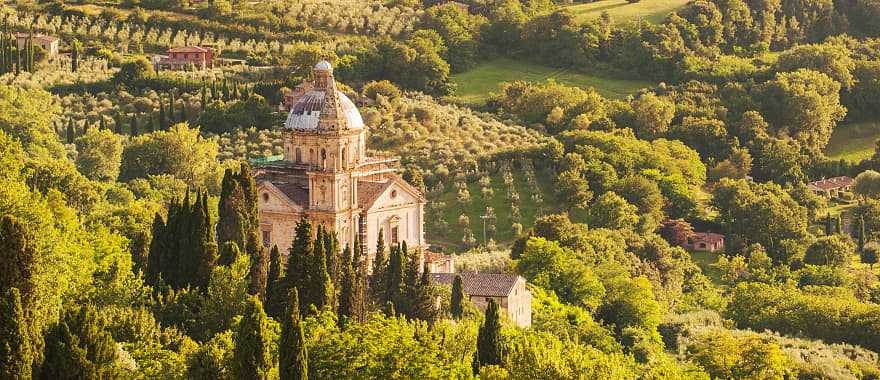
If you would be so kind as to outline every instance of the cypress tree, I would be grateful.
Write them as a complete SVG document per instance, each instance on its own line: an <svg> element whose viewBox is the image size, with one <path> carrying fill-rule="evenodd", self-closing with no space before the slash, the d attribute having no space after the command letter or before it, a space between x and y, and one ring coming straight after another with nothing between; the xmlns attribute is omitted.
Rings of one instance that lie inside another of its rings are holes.
<svg viewBox="0 0 880 380"><path fill-rule="evenodd" d="M333 297L334 291L332 282L327 271L326 260L324 250L325 245L324 240L327 236L322 225L320 227L316 239L313 245L314 249L310 259L311 263L309 268L309 272L306 277L311 283L309 284L311 288L309 304L315 306L319 311L328 308L333 311Z"/></svg>
<svg viewBox="0 0 880 380"><path fill-rule="evenodd" d="M266 292L266 310L268 315L280 321L284 308L284 285L283 278L284 266L283 259L276 244L271 250L270 255L270 263L268 273Z"/></svg>
<svg viewBox="0 0 880 380"><path fill-rule="evenodd" d="M339 254L338 241L335 233L326 228L324 241L325 245L325 250L326 264L328 272L334 285L339 285L339 260L340 262Z"/></svg>
<svg viewBox="0 0 880 380"><path fill-rule="evenodd" d="M197 227L194 232L192 241L195 242L194 251L196 255L195 260L196 264L195 268L194 285L206 291L210 280L211 273L216 266L219 258L218 246L214 238L213 225L208 207L208 194L206 190L201 196L199 201L194 205L197 209L194 219Z"/></svg>
<svg viewBox="0 0 880 380"><path fill-rule="evenodd" d="M437 311L435 307L435 303L434 288L430 276L430 274L427 267L425 267L421 274L414 297L412 301L412 307L411 314L413 318L428 321L429 323L433 323L437 316Z"/></svg>
<svg viewBox="0 0 880 380"><path fill-rule="evenodd" d="M201 96L201 112L205 112L207 105L208 101L207 92L207 87L204 81L203 81L202 85Z"/></svg>
<svg viewBox="0 0 880 380"><path fill-rule="evenodd" d="M177 116L176 111L176 105L175 92L172 90L170 93L169 107L168 109L169 117L171 124L175 124L179 121L175 119Z"/></svg>
<svg viewBox="0 0 880 380"><path fill-rule="evenodd" d="M165 109L164 100L162 96L160 94L159 101L159 129L162 130L167 130L168 128L168 122L166 113Z"/></svg>
<svg viewBox="0 0 880 380"><path fill-rule="evenodd" d="M229 100L230 96L228 87L227 80L225 77L222 81L222 99L225 100Z"/></svg>
<svg viewBox="0 0 880 380"><path fill-rule="evenodd" d="M68 123L66 131L66 139L68 144L73 144L75 139L75 127L74 120L71 118Z"/></svg>
<svg viewBox="0 0 880 380"><path fill-rule="evenodd" d="M145 275L147 282L155 286L159 284L161 276L161 268L162 258L165 254L165 223L160 214L156 212L152 226L152 238L149 249L146 274Z"/></svg>
<svg viewBox="0 0 880 380"><path fill-rule="evenodd" d="M826 214L825 223L825 235L828 236L832 235L833 232L832 219L829 212Z"/></svg>
<svg viewBox="0 0 880 380"><path fill-rule="evenodd" d="M182 106L181 104L180 118L179 122L188 122L189 120L188 114L187 111L186 102L183 102Z"/></svg>
<svg viewBox="0 0 880 380"><path fill-rule="evenodd" d="M385 247L384 243L383 230L380 228L378 235L375 257L372 263L370 283L370 289L373 296L378 302L384 303L386 298L384 294L387 287L384 280L387 272L387 260L385 254Z"/></svg>
<svg viewBox="0 0 880 380"><path fill-rule="evenodd" d="M30 380L33 358L31 352L31 344L28 338L27 326L22 305L21 295L18 289L14 287L7 288L0 297L0 378L14 380Z"/></svg>
<svg viewBox="0 0 880 380"><path fill-rule="evenodd" d="M365 319L367 303L367 297L366 293L367 289L366 274L366 264L363 258L363 250L360 240L356 237L354 244L354 251L352 259L354 268L355 278L353 285L354 301L353 308L355 312L354 319L358 322L363 322Z"/></svg>
<svg viewBox="0 0 880 380"><path fill-rule="evenodd" d="M288 253L286 271L284 278L284 282L286 289L292 289L294 288L303 289L305 284L307 263L312 251L312 225L307 219L303 218L297 224L295 228L295 235ZM301 302L301 311L303 306Z"/></svg>
<svg viewBox="0 0 880 380"><path fill-rule="evenodd" d="M835 232L836 234L840 234L842 233L843 225L841 216L838 214L835 226Z"/></svg>
<svg viewBox="0 0 880 380"><path fill-rule="evenodd" d="M80 42L75 39L71 43L71 71L75 73L78 69L79 64L80 48Z"/></svg>
<svg viewBox="0 0 880 380"><path fill-rule="evenodd" d="M114 131L115 133L120 135L124 134L123 123L123 118L121 113L117 112L114 117Z"/></svg>
<svg viewBox="0 0 880 380"><path fill-rule="evenodd" d="M415 318L414 313L419 291L419 254L415 252L412 254L408 254L405 242L401 246L401 255L406 265L404 272L402 299L397 300L395 304L398 310L409 317Z"/></svg>
<svg viewBox="0 0 880 380"><path fill-rule="evenodd" d="M138 119L136 114L132 114L131 118L130 127L130 132L131 136L138 136L140 133L140 131L138 123Z"/></svg>
<svg viewBox="0 0 880 380"><path fill-rule="evenodd" d="M400 312L399 307L395 302L400 299L401 291L403 287L404 275L404 258L400 246L391 248L391 253L385 276L386 289L384 294L385 298L383 301L395 303L395 307L399 313Z"/></svg>
<svg viewBox="0 0 880 380"><path fill-rule="evenodd" d="M146 127L148 133L153 133L157 128L158 123L156 114L154 113L150 113L149 115L149 119L147 120Z"/></svg>
<svg viewBox="0 0 880 380"><path fill-rule="evenodd" d="M301 321L298 292L296 288L292 288L289 293L288 307L282 321L282 328L279 346L279 375L281 380L308 380L308 358L303 327Z"/></svg>
<svg viewBox="0 0 880 380"><path fill-rule="evenodd" d="M88 121L85 121L83 125L82 131L82 135L83 135L87 134L88 130L90 127L90 125Z"/></svg>
<svg viewBox="0 0 880 380"><path fill-rule="evenodd" d="M99 115L99 130L103 130L107 129L105 118L104 119L103 115Z"/></svg>
<svg viewBox="0 0 880 380"><path fill-rule="evenodd" d="M356 281L354 269L352 264L351 251L349 247L346 247L342 255L340 275L340 292L337 313L339 326L343 327L346 322L355 318L357 314L356 307L355 281Z"/></svg>
<svg viewBox="0 0 880 380"><path fill-rule="evenodd" d="M502 354L500 332L501 328L499 310L498 304L493 299L489 299L484 321L479 330L477 340L477 350L475 354L473 366L475 372L478 372L480 367L484 365L502 365Z"/></svg>
<svg viewBox="0 0 880 380"><path fill-rule="evenodd" d="M250 282L249 293L258 296L261 300L265 299L268 280L269 256L260 241L260 237L258 231L250 231L247 247L248 247L247 253L251 259L252 266L249 274L250 278Z"/></svg>
<svg viewBox="0 0 880 380"><path fill-rule="evenodd" d="M453 282L451 300L451 313L453 318L458 319L462 318L463 312L463 306L464 296L462 280L460 276L457 274Z"/></svg>
<svg viewBox="0 0 880 380"><path fill-rule="evenodd" d="M258 380L267 379L272 366L272 359L270 349L270 341L267 317L259 300L255 297L251 297L248 301L239 328L233 353L233 367L234 377L238 379L251 379Z"/></svg>
<svg viewBox="0 0 880 380"><path fill-rule="evenodd" d="M866 242L866 235L864 219L860 216L858 220L857 233L857 238L858 250L860 253L863 249Z"/></svg>
<svg viewBox="0 0 880 380"><path fill-rule="evenodd" d="M12 215L4 215L0 221L0 289L18 288L24 310L29 310L35 297L36 283L33 276L37 267L37 252L30 234L25 225Z"/></svg>

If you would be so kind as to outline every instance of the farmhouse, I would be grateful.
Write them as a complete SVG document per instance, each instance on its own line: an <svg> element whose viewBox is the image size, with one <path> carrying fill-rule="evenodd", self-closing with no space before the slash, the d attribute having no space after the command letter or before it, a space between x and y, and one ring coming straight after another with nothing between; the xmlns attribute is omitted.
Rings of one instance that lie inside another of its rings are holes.
<svg viewBox="0 0 880 380"><path fill-rule="evenodd" d="M532 296L526 286L526 282L523 277L513 274L485 273L435 273L430 276L433 282L451 286L456 276L460 276L462 280L463 291L469 297L470 301L484 313L490 299L494 299L499 306L518 327L531 327L531 304Z"/></svg>
<svg viewBox="0 0 880 380"><path fill-rule="evenodd" d="M724 249L724 240L725 236L721 234L709 232L693 232L688 238L684 246L684 248L694 251L711 252L715 252Z"/></svg>
<svg viewBox="0 0 880 380"><path fill-rule="evenodd" d="M346 95L337 89L331 65L323 60L314 67L314 81L300 87L288 98L290 111L286 121L283 159L259 164L255 170L263 242L268 246L276 245L283 252L287 252L292 242L296 223L303 218L309 218L315 224L322 224L336 233L341 246L354 246L355 240L360 241L369 265L375 255L380 232L387 246L406 242L410 248L424 252L427 247L424 235L424 208L426 201L424 195L397 175L398 159L394 157L370 157L366 151L366 128L358 109ZM449 263L443 264L443 256L427 255L422 258L430 267L436 263L437 269L450 267Z"/></svg>
<svg viewBox="0 0 880 380"><path fill-rule="evenodd" d="M212 49L203 47L193 46L195 47L181 47L168 49L167 56L154 56L153 63L156 69L169 69L176 70L185 69L190 67L194 67L200 70L210 69L214 67L214 59Z"/></svg>
<svg viewBox="0 0 880 380"><path fill-rule="evenodd" d="M34 46L38 46L46 52L47 57L53 57L57 55L59 50L59 39L55 37L42 34L16 33L16 41L18 49L23 49L27 43L28 39L32 36Z"/></svg>
<svg viewBox="0 0 880 380"><path fill-rule="evenodd" d="M851 177L845 176L836 177L810 182L807 187L818 195L829 197L834 197L839 196L841 192L846 192L851 191L854 181Z"/></svg>

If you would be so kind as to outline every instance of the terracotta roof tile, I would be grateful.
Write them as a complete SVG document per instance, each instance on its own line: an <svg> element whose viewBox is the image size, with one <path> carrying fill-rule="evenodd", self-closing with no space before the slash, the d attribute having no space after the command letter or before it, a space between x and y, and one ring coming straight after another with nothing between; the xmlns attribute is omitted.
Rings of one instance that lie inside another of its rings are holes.
<svg viewBox="0 0 880 380"><path fill-rule="evenodd" d="M390 180L384 182L358 181L358 206L364 209L369 209L372 205L385 190L392 185L394 181Z"/></svg>
<svg viewBox="0 0 880 380"><path fill-rule="evenodd" d="M462 277L463 292L470 296L480 296L503 297L509 296L520 277L514 274L488 273L435 273L431 275L431 280L436 283L451 285L457 275Z"/></svg>
<svg viewBox="0 0 880 380"><path fill-rule="evenodd" d="M193 47L182 47L172 48L168 50L168 52L173 53L206 53L210 51L209 49L204 48L196 46L191 46Z"/></svg>
<svg viewBox="0 0 880 380"><path fill-rule="evenodd" d="M830 190L834 190L849 186L853 184L854 180L847 176L840 176L811 182L807 185L810 187L816 189L825 191Z"/></svg>
<svg viewBox="0 0 880 380"><path fill-rule="evenodd" d="M694 232L690 237L695 242L703 242L711 244L718 242L723 241L725 236L721 234L709 232Z"/></svg>

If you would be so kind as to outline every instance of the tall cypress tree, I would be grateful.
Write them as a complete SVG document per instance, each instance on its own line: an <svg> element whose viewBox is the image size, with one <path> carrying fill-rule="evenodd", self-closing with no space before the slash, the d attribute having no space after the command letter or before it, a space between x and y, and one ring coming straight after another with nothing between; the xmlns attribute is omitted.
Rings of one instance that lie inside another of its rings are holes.
<svg viewBox="0 0 880 380"><path fill-rule="evenodd" d="M79 65L79 61L81 44L78 40L74 39L71 43L71 72L77 72Z"/></svg>
<svg viewBox="0 0 880 380"><path fill-rule="evenodd" d="M266 292L266 310L268 315L280 321L284 310L285 296L283 276L284 268L283 258L276 244L271 250L270 255L270 263L268 272Z"/></svg>
<svg viewBox="0 0 880 380"><path fill-rule="evenodd" d="M279 346L279 375L281 380L308 380L308 358L303 327L301 321L298 292L296 288L290 289L288 307L282 321L282 328Z"/></svg>
<svg viewBox="0 0 880 380"><path fill-rule="evenodd" d="M866 242L866 233L864 219L860 216L858 220L857 233L857 238L858 250L860 253L863 249Z"/></svg>
<svg viewBox="0 0 880 380"><path fill-rule="evenodd" d="M30 234L25 225L12 215L4 215L0 221L0 289L18 288L20 295L21 301L25 310L30 308L35 297L36 282L33 276L37 268L37 252Z"/></svg>
<svg viewBox="0 0 880 380"><path fill-rule="evenodd" d="M831 236L833 232L833 226L832 219L829 212L826 214L825 223L825 235L827 236Z"/></svg>
<svg viewBox="0 0 880 380"><path fill-rule="evenodd" d="M405 264L402 250L398 245L392 248L385 276L385 280L386 288L384 294L385 297L384 302L393 302L397 312L401 312L400 307L396 303L400 298L404 280L405 270Z"/></svg>
<svg viewBox="0 0 880 380"><path fill-rule="evenodd" d="M401 254L406 266L404 272L404 276L402 297L396 301L395 305L398 311L411 318L415 318L414 312L419 292L419 283L420 279L419 264L420 258L418 252L409 253L404 242L401 246Z"/></svg>
<svg viewBox="0 0 880 380"><path fill-rule="evenodd" d="M380 228L378 235L376 251L371 270L372 275L370 279L370 290L374 298L378 303L383 304L386 302L385 291L387 287L385 280L388 263L385 254L385 247L383 234L383 230Z"/></svg>
<svg viewBox="0 0 880 380"><path fill-rule="evenodd" d="M66 139L68 144L73 144L76 136L75 135L75 127L74 120L71 118L68 123L66 133Z"/></svg>
<svg viewBox="0 0 880 380"><path fill-rule="evenodd" d="M340 264L338 241L335 233L328 229L324 231L326 235L324 240L325 246L325 250L326 264L328 272L334 285L339 285L339 262Z"/></svg>
<svg viewBox="0 0 880 380"><path fill-rule="evenodd" d="M356 237L354 244L354 249L352 261L355 277L353 283L353 307L354 312L353 319L359 322L364 322L366 313L367 301L366 263L363 258L363 252L360 240Z"/></svg>
<svg viewBox="0 0 880 380"><path fill-rule="evenodd" d="M165 108L163 96L159 95L159 130L167 130L169 125Z"/></svg>
<svg viewBox="0 0 880 380"><path fill-rule="evenodd" d="M437 316L437 310L435 307L435 300L434 289L427 266L421 273L421 276L416 288L415 295L412 300L411 313L412 318L424 320L433 323Z"/></svg>
<svg viewBox="0 0 880 380"><path fill-rule="evenodd" d="M840 214L838 214L835 226L835 233L837 234L841 234L842 232L843 226L842 219Z"/></svg>
<svg viewBox="0 0 880 380"><path fill-rule="evenodd" d="M167 238L165 235L165 222L159 213L156 212L152 226L152 238L149 249L146 274L145 276L148 283L155 285L159 284L161 276L161 271L162 259L165 254L165 243Z"/></svg>
<svg viewBox="0 0 880 380"><path fill-rule="evenodd" d="M169 107L168 110L170 122L171 124L175 124L179 121L176 120L177 115L176 112L176 105L175 92L172 90L170 93Z"/></svg>
<svg viewBox="0 0 880 380"><path fill-rule="evenodd" d="M131 116L130 127L130 132L131 136L138 136L140 133L138 122L138 119L136 114L132 114Z"/></svg>
<svg viewBox="0 0 880 380"><path fill-rule="evenodd" d="M251 297L248 301L239 328L233 353L233 367L234 377L238 379L251 379L258 380L267 379L272 366L272 359L270 349L270 342L267 317L263 309L262 304L256 297Z"/></svg>
<svg viewBox="0 0 880 380"><path fill-rule="evenodd" d="M260 241L259 232L252 230L250 232L247 246L248 248L247 253L251 259L252 266L249 274L250 278L249 294L256 295L262 300L265 299L268 280L269 256L265 248Z"/></svg>
<svg viewBox="0 0 880 380"><path fill-rule="evenodd" d="M475 372L478 372L480 367L484 365L502 365L502 352L500 332L501 328L499 310L498 305L494 299L490 299L487 308L484 321L479 330L477 340L477 350L475 354L473 366Z"/></svg>
<svg viewBox="0 0 880 380"><path fill-rule="evenodd" d="M123 123L123 117L121 113L122 112L117 112L114 116L114 131L115 133L120 135L124 134Z"/></svg>
<svg viewBox="0 0 880 380"><path fill-rule="evenodd" d="M319 310L329 308L333 311L333 298L334 292L333 285L327 270L324 241L328 236L323 226L319 226L317 237L313 245L314 249L310 259L311 263L309 267L309 272L306 277L310 282L310 295L309 304L314 306Z"/></svg>
<svg viewBox="0 0 880 380"><path fill-rule="evenodd" d="M340 273L340 292L337 312L339 326L343 327L346 322L355 318L357 314L356 308L355 279L355 273L352 263L350 247L346 247L342 255Z"/></svg>
<svg viewBox="0 0 880 380"><path fill-rule="evenodd" d="M451 306L450 306L452 317L456 319L460 319L463 314L463 306L464 296L462 280L460 276L457 274L453 282L451 300Z"/></svg>
<svg viewBox="0 0 880 380"><path fill-rule="evenodd" d="M33 359L31 351L31 344L28 338L29 335L22 305L20 292L16 287L5 288L4 294L0 294L0 378L14 380L30 380Z"/></svg>
<svg viewBox="0 0 880 380"><path fill-rule="evenodd" d="M297 224L295 228L295 235L288 253L284 282L286 289L290 289L297 288L302 289L305 283L307 265L312 249L312 226L308 219L303 218Z"/></svg>
<svg viewBox="0 0 880 380"><path fill-rule="evenodd" d="M104 119L103 115L99 115L99 130L103 130L107 129L106 122L105 117Z"/></svg>

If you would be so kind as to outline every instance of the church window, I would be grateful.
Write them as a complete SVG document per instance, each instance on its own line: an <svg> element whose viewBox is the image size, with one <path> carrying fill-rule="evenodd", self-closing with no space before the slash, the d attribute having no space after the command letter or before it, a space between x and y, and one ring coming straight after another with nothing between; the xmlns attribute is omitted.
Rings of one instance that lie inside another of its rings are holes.
<svg viewBox="0 0 880 380"><path fill-rule="evenodd" d="M326 150L322 148L321 151L321 158L322 160L326 160L327 157Z"/></svg>
<svg viewBox="0 0 880 380"><path fill-rule="evenodd" d="M396 198L397 194L397 190L392 190L391 194L390 195L392 199L395 198Z"/></svg>
<svg viewBox="0 0 880 380"><path fill-rule="evenodd" d="M394 245L399 243L399 227L394 225L391 229L391 241Z"/></svg>
<svg viewBox="0 0 880 380"><path fill-rule="evenodd" d="M262 230L262 240L264 247L268 247L270 245L271 239L271 231L266 230Z"/></svg>
<svg viewBox="0 0 880 380"><path fill-rule="evenodd" d="M269 194L267 193L263 193L262 196L264 202L267 203L268 203L269 199Z"/></svg>
<svg viewBox="0 0 880 380"><path fill-rule="evenodd" d="M315 161L314 149L309 148L309 162L313 164L316 160Z"/></svg>
<svg viewBox="0 0 880 380"><path fill-rule="evenodd" d="M297 163L301 163L301 150L298 146L295 150L295 162Z"/></svg>

